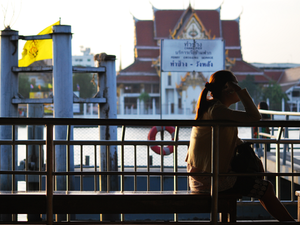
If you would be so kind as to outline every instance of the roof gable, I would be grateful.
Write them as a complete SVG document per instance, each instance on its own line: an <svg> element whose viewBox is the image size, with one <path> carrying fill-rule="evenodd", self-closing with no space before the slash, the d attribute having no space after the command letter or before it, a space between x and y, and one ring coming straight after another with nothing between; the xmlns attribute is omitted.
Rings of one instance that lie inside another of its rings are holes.
<svg viewBox="0 0 300 225"><path fill-rule="evenodd" d="M231 21L221 21L222 25L222 31L223 37L226 42L226 46L240 46L239 26L239 24L237 21L233 20Z"/></svg>
<svg viewBox="0 0 300 225"><path fill-rule="evenodd" d="M210 34L211 37L217 37L215 38L221 37L221 31L220 24L221 26L220 19L220 14L218 10L195 10L195 12L203 24Z"/></svg>
<svg viewBox="0 0 300 225"><path fill-rule="evenodd" d="M179 17L180 18L182 16L183 10L157 10L154 15L154 20L156 30L155 33L155 38L168 38L170 33L168 32L171 30L173 30L177 23Z"/></svg>
<svg viewBox="0 0 300 225"><path fill-rule="evenodd" d="M234 64L231 69L232 72L234 72L234 74L253 75L262 75L264 74L263 71L244 61L240 60L236 60Z"/></svg>
<svg viewBox="0 0 300 225"><path fill-rule="evenodd" d="M127 67L118 73L122 75L127 74L134 74L136 73L157 75L156 71L154 67L152 67L152 61L145 61L135 60L135 62Z"/></svg>
<svg viewBox="0 0 300 225"><path fill-rule="evenodd" d="M269 77L273 80L277 82L278 82L281 76L283 75L284 71L282 70L264 70L264 74Z"/></svg>
<svg viewBox="0 0 300 225"><path fill-rule="evenodd" d="M185 21L186 22L190 20L192 16L200 21L203 27L207 29L211 36L220 37L220 15L218 10L194 10L189 7L187 10L158 10L154 11L154 16L155 38L159 39L160 38L170 38L170 31L174 31L183 26Z"/></svg>
<svg viewBox="0 0 300 225"><path fill-rule="evenodd" d="M154 32L153 34L154 29L154 25L152 19L151 21L145 20L139 20L135 22L135 46L157 46L156 42L154 39Z"/></svg>
<svg viewBox="0 0 300 225"><path fill-rule="evenodd" d="M182 39L210 39L210 35L208 31L205 28L202 22L199 18L196 13L192 13L186 20L187 21L183 21L179 24L183 25L173 30L175 31L171 32L171 36L174 40L175 37Z"/></svg>

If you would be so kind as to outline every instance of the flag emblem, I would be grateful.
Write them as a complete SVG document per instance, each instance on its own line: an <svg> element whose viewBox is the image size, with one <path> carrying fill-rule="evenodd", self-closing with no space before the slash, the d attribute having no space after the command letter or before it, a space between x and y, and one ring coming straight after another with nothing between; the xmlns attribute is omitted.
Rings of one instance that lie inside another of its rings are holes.
<svg viewBox="0 0 300 225"><path fill-rule="evenodd" d="M22 55L22 59L19 60L19 67L26 67L36 61L48 59L51 59L53 54L52 51L52 39L43 39L41 40L31 40L26 42L23 49ZM48 34L52 33L52 26L61 24L60 23L59 21L46 28L37 35L41 35Z"/></svg>
<svg viewBox="0 0 300 225"><path fill-rule="evenodd" d="M38 53L38 47L37 42L36 40L32 40L34 41L32 42L28 53L27 54L27 50L24 55L29 54L29 57L32 59L37 57ZM23 53L22 56L23 58Z"/></svg>

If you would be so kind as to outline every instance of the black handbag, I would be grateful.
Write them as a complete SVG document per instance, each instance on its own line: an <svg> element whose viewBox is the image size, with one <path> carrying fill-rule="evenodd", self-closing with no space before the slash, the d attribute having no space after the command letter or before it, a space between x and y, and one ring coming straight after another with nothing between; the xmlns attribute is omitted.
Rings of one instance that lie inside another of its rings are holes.
<svg viewBox="0 0 300 225"><path fill-rule="evenodd" d="M237 146L236 149L236 153L231 162L231 166L233 171L239 173L252 173L261 172L260 161L260 160L255 153L251 145L253 143L245 142L242 144Z"/></svg>

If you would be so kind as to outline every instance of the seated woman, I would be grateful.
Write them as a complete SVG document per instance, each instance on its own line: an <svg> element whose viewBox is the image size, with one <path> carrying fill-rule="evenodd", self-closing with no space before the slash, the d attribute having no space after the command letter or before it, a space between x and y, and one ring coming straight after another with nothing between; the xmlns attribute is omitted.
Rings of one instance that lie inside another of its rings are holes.
<svg viewBox="0 0 300 225"><path fill-rule="evenodd" d="M235 76L230 71L220 70L211 75L209 83L206 84L199 97L196 115L196 120L228 120L240 122L260 121L261 116L246 89L241 89ZM219 191L224 191L230 193L238 193L244 196L254 197L259 199L261 203L268 212L279 221L294 221L294 220L276 196L274 192L273 186L269 181L257 178L246 176L219 176ZM211 127L207 126L198 126L192 128L190 143L186 159L188 172L193 173L211 173ZM228 173L232 172L230 164L235 152L236 146L244 142L238 136L238 131L237 127L220 127L219 132L219 173ZM189 178L190 189L195 192L209 192L211 188L211 176L195 176L191 175ZM229 106L239 101L243 103L245 111L230 110ZM210 97L206 96L210 91Z"/></svg>

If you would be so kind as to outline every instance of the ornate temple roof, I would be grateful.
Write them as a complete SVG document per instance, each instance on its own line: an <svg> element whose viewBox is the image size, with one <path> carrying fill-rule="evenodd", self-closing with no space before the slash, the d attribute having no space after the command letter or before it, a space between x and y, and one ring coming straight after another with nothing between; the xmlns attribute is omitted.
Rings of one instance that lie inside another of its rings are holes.
<svg viewBox="0 0 300 225"><path fill-rule="evenodd" d="M155 73L158 78L158 72L160 51L160 40L163 39L181 38L200 39L208 39L223 38L225 42L226 60L226 67L235 73L239 81L245 79L246 75L255 75L255 81L261 83L268 83L271 78L275 78L277 76L266 76L262 70L244 61L242 57L239 24L239 18L235 20L220 20L220 9L210 10L196 10L190 6L185 10L162 10L153 8L153 20L140 20L134 19L135 29L135 44L134 48L135 54L135 62L118 73L117 79L117 83L121 83L125 81L124 76L130 76L130 73L134 74L135 80L143 81L143 78L138 78L137 75L144 76L147 74L151 74Z"/></svg>
<svg viewBox="0 0 300 225"><path fill-rule="evenodd" d="M135 41L135 45L138 46L157 46L157 44L155 40L154 39L154 22L145 20L146 21L140 20L135 22L135 37L136 37Z"/></svg>
<svg viewBox="0 0 300 225"><path fill-rule="evenodd" d="M190 7L186 10L158 10L154 13L155 33L155 39L170 38L170 31L174 31L186 23L189 18L195 13L208 32L209 30L212 37L213 36L220 37L220 16L218 10L195 10Z"/></svg>

